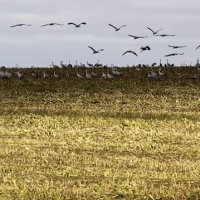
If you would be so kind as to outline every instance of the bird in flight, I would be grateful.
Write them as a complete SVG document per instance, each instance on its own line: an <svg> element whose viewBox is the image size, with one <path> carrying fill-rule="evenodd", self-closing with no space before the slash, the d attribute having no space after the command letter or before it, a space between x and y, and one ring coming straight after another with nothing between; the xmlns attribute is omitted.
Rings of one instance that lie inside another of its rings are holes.
<svg viewBox="0 0 200 200"><path fill-rule="evenodd" d="M150 50L149 51L152 49L148 46L143 47L139 48L141 49L141 53L146 50Z"/></svg>
<svg viewBox="0 0 200 200"><path fill-rule="evenodd" d="M125 25L123 25L119 27L117 27L111 24L107 24L110 26L114 28L116 30L114 31L118 31L122 28L127 26Z"/></svg>
<svg viewBox="0 0 200 200"><path fill-rule="evenodd" d="M165 55L165 57L175 56L179 55L183 55L185 53L173 53L171 54Z"/></svg>
<svg viewBox="0 0 200 200"><path fill-rule="evenodd" d="M168 45L168 47L170 47L174 49L188 47L186 45L182 46L180 46Z"/></svg>
<svg viewBox="0 0 200 200"><path fill-rule="evenodd" d="M22 26L31 26L31 24L18 24L10 26L10 28L12 28Z"/></svg>
<svg viewBox="0 0 200 200"><path fill-rule="evenodd" d="M200 45L198 45L195 50L199 49L200 47Z"/></svg>
<svg viewBox="0 0 200 200"><path fill-rule="evenodd" d="M160 34L155 36L165 37L169 36L173 37L177 35L171 34Z"/></svg>
<svg viewBox="0 0 200 200"><path fill-rule="evenodd" d="M137 36L128 34L128 36L133 37L136 41L136 39L147 38L149 36Z"/></svg>
<svg viewBox="0 0 200 200"><path fill-rule="evenodd" d="M160 31L164 29L159 29L155 31L149 27L146 28L151 31L153 34L154 35L155 35Z"/></svg>
<svg viewBox="0 0 200 200"><path fill-rule="evenodd" d="M80 28L82 24L83 25L86 25L87 23L86 22L82 22L78 24L71 22L69 22L68 25L74 25L76 29L77 28Z"/></svg>
<svg viewBox="0 0 200 200"><path fill-rule="evenodd" d="M49 26L60 25L58 26L63 26L65 24L55 23L47 23L49 24L44 24L40 26L42 27Z"/></svg>
<svg viewBox="0 0 200 200"><path fill-rule="evenodd" d="M126 51L121 55L124 55L128 53L131 53L135 55L136 56L138 56L137 53L133 52L135 51L129 50L127 51Z"/></svg>
<svg viewBox="0 0 200 200"><path fill-rule="evenodd" d="M99 52L105 50L103 49L95 50L93 47L89 46L87 47L90 48L93 52L93 54L101 53Z"/></svg>

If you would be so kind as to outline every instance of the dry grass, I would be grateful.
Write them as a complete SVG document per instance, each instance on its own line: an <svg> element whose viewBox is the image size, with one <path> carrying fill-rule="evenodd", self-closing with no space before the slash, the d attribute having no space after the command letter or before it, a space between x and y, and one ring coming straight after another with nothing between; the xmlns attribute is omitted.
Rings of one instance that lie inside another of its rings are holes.
<svg viewBox="0 0 200 200"><path fill-rule="evenodd" d="M144 76L144 72L138 72L131 69L123 69L128 76L111 80L79 80L75 78L55 80L33 80L29 78L24 81L15 79L10 81L0 80L0 174L0 199L96 199L200 199L200 193L200 82L192 79L177 80L173 78L160 81L149 81ZM190 77L190 69L183 69L184 76ZM173 69L168 69L168 74L173 74ZM25 73L29 69L24 69Z"/></svg>

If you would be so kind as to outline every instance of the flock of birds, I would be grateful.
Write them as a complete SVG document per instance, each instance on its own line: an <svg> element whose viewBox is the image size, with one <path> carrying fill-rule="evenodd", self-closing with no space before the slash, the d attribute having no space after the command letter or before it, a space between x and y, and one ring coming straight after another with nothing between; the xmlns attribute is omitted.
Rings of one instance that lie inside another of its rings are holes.
<svg viewBox="0 0 200 200"><path fill-rule="evenodd" d="M98 61L94 64L92 64L87 61L87 65L80 63L79 65L76 60L76 65L68 64L64 64L63 61L60 61L60 65L56 65L52 62L50 66L53 71L48 69L49 68L42 69L42 72L34 67L32 66L29 74L22 73L18 65L14 67L15 72L9 72L5 66L2 66L0 70L0 79L11 80L11 78L17 77L22 80L26 80L31 77L34 79L42 78L43 79L47 79L51 78L55 79L75 77L79 79L95 79L99 78L108 79L112 79L118 77L128 77L120 69L119 67L112 65L111 66L103 65ZM140 65L134 66L133 64L133 68L137 71L144 69L148 69L148 73L144 76L149 79L154 80L160 80L163 78L169 77L167 73L163 69L170 67L175 67L174 64L170 64L167 60L167 63L163 65L160 59L160 64L154 63L150 65ZM197 70L195 74L191 74L190 78L196 79L200 80L200 66L199 59L197 59L197 63L193 68ZM184 78L180 71L178 66L178 71L175 72L174 77L179 78Z"/></svg>
<svg viewBox="0 0 200 200"><path fill-rule="evenodd" d="M77 28L80 28L82 24L83 25L86 25L87 23L86 22L82 22L78 24L71 22L69 22L68 25L73 25ZM52 26L59 25L57 26L62 26L65 24L55 23L48 23L46 24L42 24L41 27ZM16 24L9 27L12 28L24 26L31 26L31 24Z"/></svg>
<svg viewBox="0 0 200 200"><path fill-rule="evenodd" d="M48 70L44 69L42 73L37 73L33 66L30 74L25 74L21 72L20 71L19 67L17 65L16 68L17 70L13 73L9 72L7 68L4 66L1 67L0 74L0 78L2 79L9 80L13 77L17 77L22 80L26 80L30 76L35 79L41 78L43 79L47 79L51 78L58 79L63 78L63 71L61 72L60 73L58 69L65 69L65 78L75 77L72 73L72 72L74 68L76 72L75 76L80 79L84 79L84 78L88 79L101 78L110 79L125 75L121 72L120 72L118 67L114 67L113 65L110 69L110 67L104 66L98 62L94 65L93 65L89 63L88 64L90 67L90 69L84 65L79 65L77 64L73 66L74 65L68 64L68 65L63 63L63 61L60 62L61 67L60 67L52 62L53 63L49 66L53 66L53 73ZM100 66L102 69L102 74L99 74L99 69L98 72L95 72L95 68L99 68ZM80 70L84 68L85 72L86 73L81 75ZM68 69L71 69L71 73L69 73ZM92 65L93 67L90 66Z"/></svg>
<svg viewBox="0 0 200 200"><path fill-rule="evenodd" d="M40 76L41 78L46 79L52 77L56 79L60 78L60 74L54 69L62 68L67 69L74 68L76 72L76 77L81 79L82 78L90 79L95 78L101 78L110 79L124 75L118 68L113 65L110 67L101 65L98 59L98 63L92 64L87 61L87 65L82 64L78 65L77 60L74 66L70 64L64 64L62 60L60 63L60 66L56 65L52 62L50 66L54 68L53 74L48 73L44 71ZM147 75L147 78L157 80L161 78L166 76L166 73L162 71L162 67L173 67L175 64L170 64L167 59L167 64L163 65L160 59L160 64L154 63L150 65L141 65L135 66L136 70L141 70L141 67L147 67L150 69ZM151 36L160 37L175 37L175 34L170 34L162 33L160 32L164 30L162 28L155 30L149 27L146 28L151 32ZM0 71L0 77L3 79L10 79L15 75L10 72L3 66ZM80 28L88 24L85 22L78 23L70 22L66 25L73 26L76 28ZM192 75L194 79L200 79L200 66L198 58L196 63L197 70L197 74ZM116 26L110 23L107 25L117 32L128 25ZM41 27L61 26L65 25L60 23L50 22L52 23L42 24ZM99 49L95 49L92 45L87 47L92 51L92 54L98 54L104 50L103 48ZM24 79L26 75L20 72L18 66L16 66L17 70L14 74L20 79ZM146 38L150 37L148 35L144 36L141 36L129 34L127 35L135 40ZM168 45L169 48L176 49L182 49L188 47L185 45ZM128 50L121 54L124 56L127 54L131 54L138 57L138 53L132 50ZM184 55L184 53L171 52L173 53L164 55L164 57L169 57L173 56ZM151 51L151 47L147 45L140 48L140 54L144 51ZM33 26L30 24L16 24L9 27L14 28L25 26ZM31 76L34 78L39 78L39 75L32 70ZM85 71L84 75L77 70L81 67L84 67ZM99 70L95 72L95 68L99 68L99 67L103 68L101 74L99 74ZM67 78L71 76L66 69L66 76ZM200 44L195 48L196 50L200 49ZM181 74L179 73L176 75L181 79ZM152 67L158 67L158 70L156 70Z"/></svg>
<svg viewBox="0 0 200 200"><path fill-rule="evenodd" d="M148 27L146 28L151 32L153 36L158 37L174 37L177 35L173 34L168 34L164 33L158 34L164 29L153 30L152 28ZM84 25L88 25L87 24L86 22L76 23L73 22L69 22L68 24L69 26L73 26L76 28L80 28ZM42 23L41 27L54 26L63 26L64 24L52 22L51 23L43 24ZM109 26L115 30L116 32L127 26L128 25L124 25L120 26L119 27L109 23L108 26ZM169 45L167 46L173 49L178 49L185 48L188 46L184 45ZM128 36L134 38L134 40L141 39L149 37L150 36L140 36L136 35L128 34ZM87 46L92 50L92 54L96 54L99 53L105 49L98 49L98 50L91 46ZM164 57L169 57L173 56L184 55L184 53L180 53L175 52L168 54L164 55ZM127 54L132 54L136 56L139 54L132 50L127 50L122 54L123 56ZM10 28L14 28L24 26L31 26L31 24L24 24L20 23L22 24L17 24L10 26ZM148 46L142 46L140 49L140 53L142 53L144 51L149 51L152 49ZM195 48L196 50L200 49L200 45L199 45Z"/></svg>

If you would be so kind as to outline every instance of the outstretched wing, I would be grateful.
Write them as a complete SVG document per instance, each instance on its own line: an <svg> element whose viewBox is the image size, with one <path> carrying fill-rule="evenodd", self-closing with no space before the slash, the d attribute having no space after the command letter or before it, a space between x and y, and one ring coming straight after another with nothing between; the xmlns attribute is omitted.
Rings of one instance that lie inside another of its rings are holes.
<svg viewBox="0 0 200 200"><path fill-rule="evenodd" d="M159 33L158 32L164 29L157 29L159 30L155 31L155 33Z"/></svg>
<svg viewBox="0 0 200 200"><path fill-rule="evenodd" d="M186 45L182 46L176 46L179 48L183 48L188 46Z"/></svg>
<svg viewBox="0 0 200 200"><path fill-rule="evenodd" d="M118 28L120 29L127 26L128 25L123 25Z"/></svg>
<svg viewBox="0 0 200 200"><path fill-rule="evenodd" d="M65 24L56 23L52 23L52 25L63 25Z"/></svg>
<svg viewBox="0 0 200 200"><path fill-rule="evenodd" d="M164 56L166 57L175 56L177 54L175 53L171 53L173 54L168 54Z"/></svg>
<svg viewBox="0 0 200 200"><path fill-rule="evenodd" d="M153 33L154 33L156 32L149 27L146 28L151 31Z"/></svg>
<svg viewBox="0 0 200 200"><path fill-rule="evenodd" d="M179 48L177 46L169 45L168 46L168 47L177 48Z"/></svg>
<svg viewBox="0 0 200 200"><path fill-rule="evenodd" d="M128 53L133 53L136 57L137 55L134 51L128 50L129 51L125 51L122 55L124 55Z"/></svg>
<svg viewBox="0 0 200 200"><path fill-rule="evenodd" d="M89 46L87 47L91 49L91 50L96 51L93 47Z"/></svg>
<svg viewBox="0 0 200 200"><path fill-rule="evenodd" d="M141 37L137 36L128 34L128 36L133 37L135 39L139 39Z"/></svg>
<svg viewBox="0 0 200 200"><path fill-rule="evenodd" d="M10 28L16 27L19 26L31 26L31 24L18 24L10 26Z"/></svg>
<svg viewBox="0 0 200 200"><path fill-rule="evenodd" d="M134 39L147 38L149 36L137 36L128 34L128 36L135 38Z"/></svg>
<svg viewBox="0 0 200 200"><path fill-rule="evenodd" d="M84 22L80 22L82 23L78 24L78 26L82 25L86 25L88 23Z"/></svg>
<svg viewBox="0 0 200 200"><path fill-rule="evenodd" d="M159 34L161 35L157 35L155 36L165 37L172 36L170 37L175 37L177 35L171 34Z"/></svg>
<svg viewBox="0 0 200 200"><path fill-rule="evenodd" d="M132 53L136 56L138 56L135 52L131 51L131 53Z"/></svg>
<svg viewBox="0 0 200 200"><path fill-rule="evenodd" d="M180 46L168 45L168 47L171 47L175 49L176 48L181 48L188 47L186 45L182 46Z"/></svg>
<svg viewBox="0 0 200 200"><path fill-rule="evenodd" d="M19 26L26 25L24 24L16 24L11 26L9 27L11 28Z"/></svg>
<svg viewBox="0 0 200 200"><path fill-rule="evenodd" d="M200 48L200 46L199 44L196 48L196 50Z"/></svg>
<svg viewBox="0 0 200 200"><path fill-rule="evenodd" d="M107 24L112 27L116 30L119 29L117 27L111 24Z"/></svg>
<svg viewBox="0 0 200 200"><path fill-rule="evenodd" d="M43 27L53 25L53 23L47 23L49 24L44 24L40 26Z"/></svg>
<svg viewBox="0 0 200 200"><path fill-rule="evenodd" d="M17 24L15 25L10 26L10 28L16 27L21 25Z"/></svg>
<svg viewBox="0 0 200 200"><path fill-rule="evenodd" d="M124 55L129 52L127 51L126 51L121 55Z"/></svg>
<svg viewBox="0 0 200 200"><path fill-rule="evenodd" d="M68 25L72 25L76 26L78 25L72 22L69 22Z"/></svg>
<svg viewBox="0 0 200 200"><path fill-rule="evenodd" d="M148 50L152 50L151 49L149 46L146 46L147 51Z"/></svg>
<svg viewBox="0 0 200 200"><path fill-rule="evenodd" d="M165 57L174 56L180 55L184 55L184 53L173 53L171 54L165 55Z"/></svg>

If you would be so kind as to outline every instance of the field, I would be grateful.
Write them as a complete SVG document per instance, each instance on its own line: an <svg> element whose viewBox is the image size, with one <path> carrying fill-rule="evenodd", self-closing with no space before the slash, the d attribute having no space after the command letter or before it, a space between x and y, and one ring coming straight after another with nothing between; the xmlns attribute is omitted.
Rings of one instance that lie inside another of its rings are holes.
<svg viewBox="0 0 200 200"><path fill-rule="evenodd" d="M168 77L157 81L146 79L148 69L136 70L132 68L122 68L124 76L109 80L101 79L79 79L75 77L55 79L34 79L27 75L26 79L20 80L16 77L9 80L0 80L0 199L24 200L28 199L32 200L53 199L59 200L70 199L109 199L164 199L200 199L200 80L191 78L192 74L196 73L196 69L190 68L174 68L164 69ZM20 69L23 73L30 74L30 69ZM175 72L182 73L182 78L176 78ZM57 69L58 73L63 74L65 69ZM37 69L40 74L44 69Z"/></svg>

